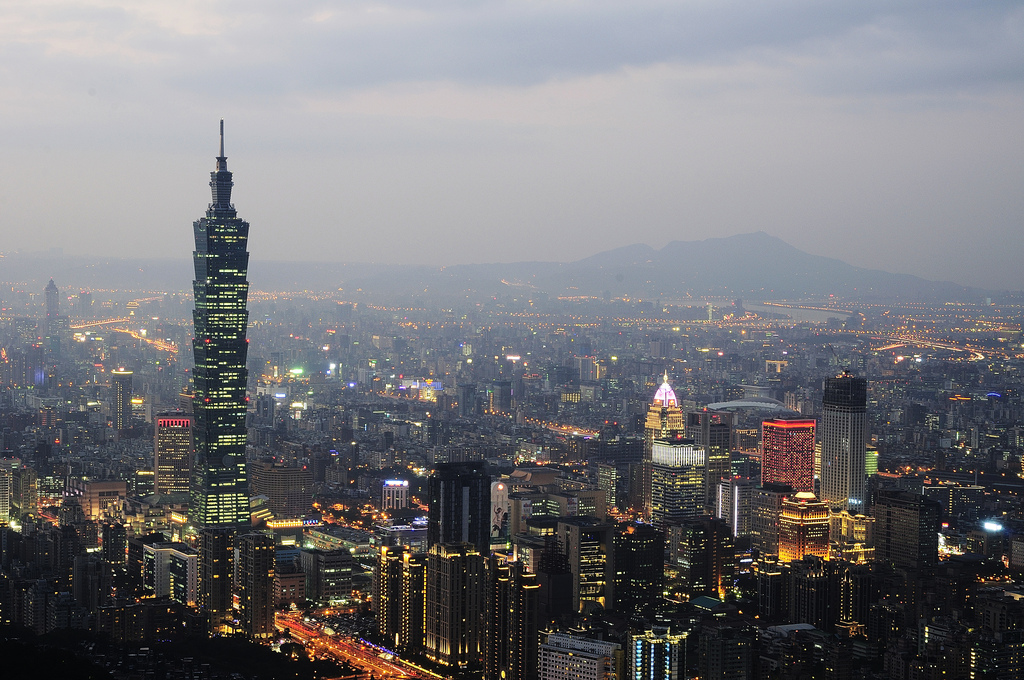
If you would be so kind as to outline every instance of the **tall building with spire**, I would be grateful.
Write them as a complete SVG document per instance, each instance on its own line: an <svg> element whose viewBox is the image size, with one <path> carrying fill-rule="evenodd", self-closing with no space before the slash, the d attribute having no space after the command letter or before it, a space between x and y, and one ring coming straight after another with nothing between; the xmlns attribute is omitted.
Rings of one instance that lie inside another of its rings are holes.
<svg viewBox="0 0 1024 680"><path fill-rule="evenodd" d="M239 218L231 201L232 173L228 171L224 149L223 124L221 120L220 149L215 171L211 173L212 200L205 217L193 222L196 247L194 254L194 372L193 425L195 453L189 515L190 523L198 533L200 602L215 630L221 628L232 616L233 543L238 530L250 524L249 489L246 467L247 303L248 223Z"/></svg>
<svg viewBox="0 0 1024 680"><path fill-rule="evenodd" d="M215 171L211 173L212 201L204 217L193 223L196 247L194 254L195 279L193 284L195 301L193 346L195 363L193 408L196 464L189 519L196 528L237 527L248 524L250 520L246 466L246 390L248 261L247 242L249 224L238 217L230 200L233 183L224 152L223 124L221 120L221 147Z"/></svg>
<svg viewBox="0 0 1024 680"><path fill-rule="evenodd" d="M648 410L645 423L644 452L642 465L641 496L639 505L643 510L645 517L650 518L652 509L653 449L655 440L671 441L683 438L685 427L684 418L675 393L669 384L667 371L663 378L663 382L657 391Z"/></svg>

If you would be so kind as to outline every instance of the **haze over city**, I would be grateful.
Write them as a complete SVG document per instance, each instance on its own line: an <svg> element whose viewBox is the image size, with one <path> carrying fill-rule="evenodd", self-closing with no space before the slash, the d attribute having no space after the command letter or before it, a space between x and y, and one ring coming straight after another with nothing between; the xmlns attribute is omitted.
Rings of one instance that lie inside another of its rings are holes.
<svg viewBox="0 0 1024 680"><path fill-rule="evenodd" d="M250 244L254 259L447 264L529 260L572 261L615 247L766 231L810 253L838 258L855 265L990 288L1021 289L1017 264L1024 255L1022 66L1024 10L1014 2L867 2L844 5L797 2L646 2L328 3L7 3L0 12L0 153L0 221L5 251L43 251L58 246L68 255L189 259L195 210L209 199L198 181L216 150L216 120L227 119L227 152L239 183L235 199L259 231Z"/></svg>

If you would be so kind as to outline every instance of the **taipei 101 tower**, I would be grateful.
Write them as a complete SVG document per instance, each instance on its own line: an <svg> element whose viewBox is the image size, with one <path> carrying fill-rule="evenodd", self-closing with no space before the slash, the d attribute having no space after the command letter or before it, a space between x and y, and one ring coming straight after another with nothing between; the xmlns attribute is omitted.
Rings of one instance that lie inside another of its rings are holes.
<svg viewBox="0 0 1024 680"><path fill-rule="evenodd" d="M194 434L195 456L189 512L190 525L198 532L200 603L216 629L226 623L232 610L232 560L234 536L250 525L249 492L246 468L247 303L248 223L239 218L230 200L233 183L224 152L223 119L220 124L220 154L211 177L212 200L205 217L195 221L194 282Z"/></svg>

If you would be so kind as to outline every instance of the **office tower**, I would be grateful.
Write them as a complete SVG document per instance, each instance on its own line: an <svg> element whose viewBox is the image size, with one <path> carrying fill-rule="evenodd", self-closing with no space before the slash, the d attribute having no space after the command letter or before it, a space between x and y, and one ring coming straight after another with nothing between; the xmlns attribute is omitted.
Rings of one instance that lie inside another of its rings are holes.
<svg viewBox="0 0 1024 680"><path fill-rule="evenodd" d="M815 421L811 419L773 419L762 422L762 455L761 484L785 484L791 486L797 492L814 492Z"/></svg>
<svg viewBox="0 0 1024 680"><path fill-rule="evenodd" d="M409 482L405 480L384 480L382 490L382 500L381 509L386 511L392 509L402 509L408 507L409 503Z"/></svg>
<svg viewBox="0 0 1024 680"><path fill-rule="evenodd" d="M874 538L876 560L887 562L898 568L916 572L935 565L938 561L938 534L942 509L940 503L923 495L902 491L881 490L877 492L871 512L875 519Z"/></svg>
<svg viewBox="0 0 1024 680"><path fill-rule="evenodd" d="M614 610L628 616L647 616L652 615L662 598L664 579L665 549L666 545L664 532L650 525L637 523L617 526L614 535Z"/></svg>
<svg viewBox="0 0 1024 680"><path fill-rule="evenodd" d="M552 633L541 643L538 662L538 680L622 680L624 676L624 652L618 643L595 640L562 633Z"/></svg>
<svg viewBox="0 0 1024 680"><path fill-rule="evenodd" d="M839 376L825 380L821 421L821 443L822 447L821 492L822 499L834 509L847 509L852 513L863 513L866 507L866 490L865 465L868 425L866 409L867 381L845 372Z"/></svg>
<svg viewBox="0 0 1024 680"><path fill-rule="evenodd" d="M779 519L781 515L782 503L785 498L793 494L793 488L787 485L770 484L753 489L751 503L751 523L752 547L756 548L763 555L778 555L779 549Z"/></svg>
<svg viewBox="0 0 1024 680"><path fill-rule="evenodd" d="M133 388L133 372L122 368L112 371L111 413L113 428L119 431L129 429L131 420L131 400Z"/></svg>
<svg viewBox="0 0 1024 680"><path fill-rule="evenodd" d="M247 241L249 224L239 218L230 200L233 183L224 152L223 124L221 120L221 146L215 171L211 173L212 201L204 217L194 222L195 243L194 320L194 397L193 401L196 465L190 510L190 520L196 527L237 529L250 523L249 492L245 458L246 436L245 418L246 414L247 301L248 283L246 279L248 262Z"/></svg>
<svg viewBox="0 0 1024 680"><path fill-rule="evenodd" d="M756 488L752 480L741 478L732 479L723 479L719 482L716 506L714 516L726 522L732 531L734 537L751 534L752 505L754 492Z"/></svg>
<svg viewBox="0 0 1024 680"><path fill-rule="evenodd" d="M572 517L559 520L557 524L557 536L566 556L573 579L572 589L573 611L581 612L596 604L603 608L610 607L614 599L614 559L613 526L591 517Z"/></svg>
<svg viewBox="0 0 1024 680"><path fill-rule="evenodd" d="M305 588L306 598L315 602L332 603L351 596L352 588L352 576L354 565L354 558L349 550L341 549L326 551L314 549L303 549L300 554L300 566L306 577Z"/></svg>
<svg viewBox="0 0 1024 680"><path fill-rule="evenodd" d="M192 419L190 415L179 412L158 414L155 423L154 448L154 469L155 473L154 486L155 494L189 493L192 471Z"/></svg>
<svg viewBox="0 0 1024 680"><path fill-rule="evenodd" d="M706 595L720 597L731 584L735 568L735 550L731 531L725 521L704 517L684 521L677 525L671 525L666 529L668 557L668 562L678 573L679 586L683 592L691 597Z"/></svg>
<svg viewBox="0 0 1024 680"><path fill-rule="evenodd" d="M237 539L239 617L242 630L248 638L269 638L275 633L274 604L275 547L273 536L257 533L241 535Z"/></svg>
<svg viewBox="0 0 1024 680"><path fill-rule="evenodd" d="M490 554L490 515L491 511L490 492L491 479L484 471L484 462L444 463L437 465L437 471L428 478L428 545L468 542L484 555Z"/></svg>
<svg viewBox="0 0 1024 680"><path fill-rule="evenodd" d="M485 587L484 558L471 543L436 544L431 547L427 560L426 616L425 621L425 653L430 660L447 667L464 668L476 666L481 657L483 638L484 593Z"/></svg>
<svg viewBox="0 0 1024 680"><path fill-rule="evenodd" d="M671 440L655 439L652 444L649 464L651 484L650 506L647 515L653 523L659 526L704 514L705 488L705 450L694 445L692 441L683 439Z"/></svg>
<svg viewBox="0 0 1024 680"><path fill-rule="evenodd" d="M45 331L47 335L56 330L56 320L59 314L59 291L51 277L44 290L46 314L46 326Z"/></svg>
<svg viewBox="0 0 1024 680"><path fill-rule="evenodd" d="M704 480L705 499L704 504L704 514L714 515L717 498L717 489L720 479L732 477L731 458L732 428L736 414L725 411L700 410L687 412L685 416L685 438L693 440L696 445L704 449L706 458Z"/></svg>
<svg viewBox="0 0 1024 680"><path fill-rule="evenodd" d="M830 513L827 503L817 499L812 492L798 492L794 496L783 499L779 522L779 560L785 562L802 559L806 554L828 559L829 551Z"/></svg>
<svg viewBox="0 0 1024 680"><path fill-rule="evenodd" d="M539 592L541 587L535 574L528 572L520 561L509 561L503 556L493 555L488 559L486 617L486 636L484 664L485 677L497 680L529 680L536 678L539 637L540 603Z"/></svg>
<svg viewBox="0 0 1024 680"><path fill-rule="evenodd" d="M654 628L645 631L630 634L627 647L626 674L630 680L674 680L685 676L686 668L686 634L672 635L668 628Z"/></svg>
<svg viewBox="0 0 1024 680"><path fill-rule="evenodd" d="M220 150L215 171L211 173L212 200L205 217L193 222L196 247L194 254L194 329L193 418L195 458L188 520L199 533L200 577L200 602L215 629L227 622L232 607L233 543L235 531L250 524L249 491L246 467L246 405L247 309L248 223L238 218L230 199L233 183L224 152L223 124L221 120Z"/></svg>
<svg viewBox="0 0 1024 680"><path fill-rule="evenodd" d="M684 433L684 419L675 394L668 382L667 371L662 384L657 391L647 412L645 425L644 451L641 472L639 499L634 499L634 505L642 509L645 517L649 518L652 512L653 450L655 440L674 441L681 439Z"/></svg>
<svg viewBox="0 0 1024 680"><path fill-rule="evenodd" d="M313 490L312 470L305 466L284 465L276 463L262 463L253 466L251 485L253 495L262 495L267 497L269 506L276 518L296 519L305 517L311 513Z"/></svg>

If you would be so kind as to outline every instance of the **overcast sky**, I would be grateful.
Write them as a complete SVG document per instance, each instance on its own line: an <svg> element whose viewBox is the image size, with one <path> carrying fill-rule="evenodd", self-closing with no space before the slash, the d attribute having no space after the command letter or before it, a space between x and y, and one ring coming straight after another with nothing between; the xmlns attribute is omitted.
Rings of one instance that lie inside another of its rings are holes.
<svg viewBox="0 0 1024 680"><path fill-rule="evenodd" d="M33 0L0 2L0 251L61 248L67 253L187 258L193 247L190 222L204 213L222 116L239 215L251 222L250 251L258 259L452 263L527 260L573 260L629 243L664 243L765 230L804 250L861 265L984 286L1024 289L1024 3L999 1L629 0L422 0L363 2Z"/></svg>

